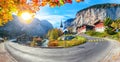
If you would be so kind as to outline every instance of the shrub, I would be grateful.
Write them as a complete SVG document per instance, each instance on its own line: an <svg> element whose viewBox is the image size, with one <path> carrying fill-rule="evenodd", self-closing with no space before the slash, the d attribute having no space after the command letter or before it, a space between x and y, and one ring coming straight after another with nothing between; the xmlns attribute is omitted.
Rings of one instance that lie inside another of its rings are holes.
<svg viewBox="0 0 120 62"><path fill-rule="evenodd" d="M119 33L112 35L108 36L113 39L119 40Z"/></svg>
<svg viewBox="0 0 120 62"><path fill-rule="evenodd" d="M91 36L95 35L95 31L93 30L89 30L85 33Z"/></svg>
<svg viewBox="0 0 120 62"><path fill-rule="evenodd" d="M78 45L85 43L87 39L81 36L76 36L74 39L70 40L59 41L58 44L58 46L66 47L70 47Z"/></svg>
<svg viewBox="0 0 120 62"><path fill-rule="evenodd" d="M96 32L92 30L90 30L85 33L91 36L101 37L105 37L109 35L105 32Z"/></svg>
<svg viewBox="0 0 120 62"><path fill-rule="evenodd" d="M112 35L116 34L116 32L112 30L115 28L109 27L105 29L105 32L110 35Z"/></svg>
<svg viewBox="0 0 120 62"><path fill-rule="evenodd" d="M49 41L48 46L51 47L57 47L58 45L58 40L51 40L53 41Z"/></svg>

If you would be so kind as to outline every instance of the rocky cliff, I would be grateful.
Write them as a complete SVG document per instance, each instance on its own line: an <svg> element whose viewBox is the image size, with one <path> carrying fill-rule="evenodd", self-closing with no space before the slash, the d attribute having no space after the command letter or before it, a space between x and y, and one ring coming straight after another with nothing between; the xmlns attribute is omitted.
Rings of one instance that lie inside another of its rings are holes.
<svg viewBox="0 0 120 62"><path fill-rule="evenodd" d="M75 27L83 25L83 24L92 25L98 21L101 20L102 21L107 17L109 17L113 19L116 19L120 17L120 4L112 4L108 3L106 4L99 4L92 6L89 7L84 9L77 12L75 19L72 23L74 25L73 28L75 28Z"/></svg>
<svg viewBox="0 0 120 62"><path fill-rule="evenodd" d="M64 29L68 27L72 26L72 22L74 21L74 18L71 18L67 20L64 22Z"/></svg>

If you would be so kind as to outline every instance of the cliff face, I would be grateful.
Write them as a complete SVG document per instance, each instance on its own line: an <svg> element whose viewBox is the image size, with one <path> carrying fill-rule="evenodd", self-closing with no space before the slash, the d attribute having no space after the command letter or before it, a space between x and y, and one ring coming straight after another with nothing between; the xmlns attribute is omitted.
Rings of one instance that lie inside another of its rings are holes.
<svg viewBox="0 0 120 62"><path fill-rule="evenodd" d="M111 17L109 18L115 19L120 18L120 4L97 4L99 5L95 5L84 9L77 12L76 17L74 21L71 23L75 26L72 27L75 28L75 27L83 25L83 24L92 25L98 21L101 20L102 21L107 17Z"/></svg>
<svg viewBox="0 0 120 62"><path fill-rule="evenodd" d="M72 26L72 22L75 20L72 18L69 19L64 22L64 28L66 28Z"/></svg>

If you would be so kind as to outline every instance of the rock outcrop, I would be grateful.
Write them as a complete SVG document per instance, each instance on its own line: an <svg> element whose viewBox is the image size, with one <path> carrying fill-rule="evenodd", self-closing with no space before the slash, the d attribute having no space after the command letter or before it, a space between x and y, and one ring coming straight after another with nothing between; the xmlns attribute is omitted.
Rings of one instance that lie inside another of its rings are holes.
<svg viewBox="0 0 120 62"><path fill-rule="evenodd" d="M88 25L92 25L98 21L101 20L99 21L103 21L106 17L110 17L111 19L115 19L120 18L120 4L112 4L108 3L106 4L99 4L92 6L89 7L79 11L77 13L74 21L72 22L74 30L75 32L75 28L84 24Z"/></svg>

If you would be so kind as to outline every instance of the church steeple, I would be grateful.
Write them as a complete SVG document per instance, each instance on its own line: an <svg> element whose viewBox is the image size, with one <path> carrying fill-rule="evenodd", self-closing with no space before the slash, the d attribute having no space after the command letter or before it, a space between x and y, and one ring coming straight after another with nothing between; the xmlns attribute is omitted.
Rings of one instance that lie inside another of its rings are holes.
<svg viewBox="0 0 120 62"><path fill-rule="evenodd" d="M63 28L62 19L61 21L60 28Z"/></svg>

